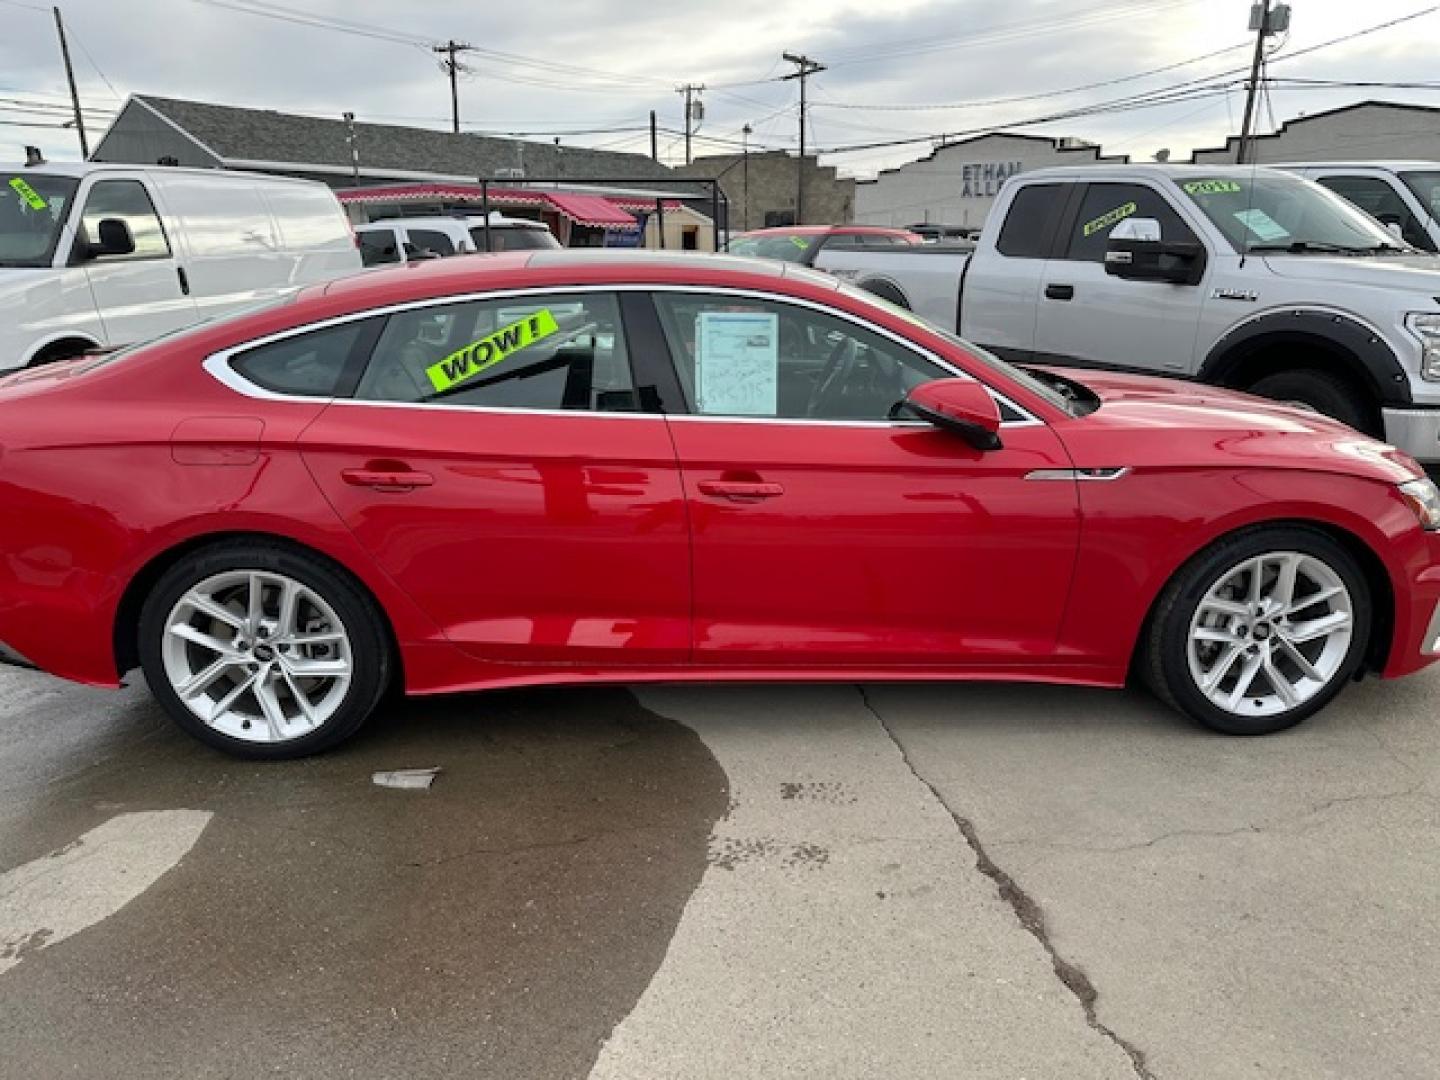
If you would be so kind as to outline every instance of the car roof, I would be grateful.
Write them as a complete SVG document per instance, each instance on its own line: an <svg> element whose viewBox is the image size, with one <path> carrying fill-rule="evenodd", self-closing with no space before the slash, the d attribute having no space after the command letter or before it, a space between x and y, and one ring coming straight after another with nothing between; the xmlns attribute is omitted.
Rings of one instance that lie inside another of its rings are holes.
<svg viewBox="0 0 1440 1080"><path fill-rule="evenodd" d="M736 235L734 239L772 235L780 236L793 235L852 234L907 235L911 231L906 228L847 224L845 225L823 225L781 226L750 230Z"/></svg>

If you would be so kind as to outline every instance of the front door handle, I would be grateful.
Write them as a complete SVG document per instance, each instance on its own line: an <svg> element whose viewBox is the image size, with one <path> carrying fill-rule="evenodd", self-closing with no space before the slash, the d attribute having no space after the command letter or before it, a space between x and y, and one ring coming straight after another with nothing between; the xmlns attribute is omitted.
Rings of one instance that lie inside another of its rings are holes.
<svg viewBox="0 0 1440 1080"><path fill-rule="evenodd" d="M344 482L352 486L369 488L379 491L402 493L421 487L433 486L434 478L431 474L419 471L360 468L342 470L341 475Z"/></svg>
<svg viewBox="0 0 1440 1080"><path fill-rule="evenodd" d="M697 488L701 493L712 497L743 502L756 501L781 496L784 492L783 486L777 483L754 481L724 480L705 480L697 482Z"/></svg>
<svg viewBox="0 0 1440 1080"><path fill-rule="evenodd" d="M1073 285L1063 284L1047 284L1044 291L1045 297L1049 299L1068 301L1073 299L1075 290Z"/></svg>

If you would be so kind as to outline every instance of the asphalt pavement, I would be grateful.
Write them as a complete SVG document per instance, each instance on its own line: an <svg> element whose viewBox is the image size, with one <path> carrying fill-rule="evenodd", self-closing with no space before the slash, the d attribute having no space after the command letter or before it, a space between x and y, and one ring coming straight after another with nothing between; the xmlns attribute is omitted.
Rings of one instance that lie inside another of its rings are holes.
<svg viewBox="0 0 1440 1080"><path fill-rule="evenodd" d="M86 1077L909 1078L1423 1078L1440 1075L1440 754L1435 733L1440 671L1395 684L1362 683L1298 730L1265 739L1228 739L1196 729L1140 694L1025 687L902 686L578 688L395 703L351 745L303 763L244 764L219 756L173 730L142 689L96 692L30 673L0 670L0 1078ZM430 790L394 791L371 783L375 770L441 767Z"/></svg>

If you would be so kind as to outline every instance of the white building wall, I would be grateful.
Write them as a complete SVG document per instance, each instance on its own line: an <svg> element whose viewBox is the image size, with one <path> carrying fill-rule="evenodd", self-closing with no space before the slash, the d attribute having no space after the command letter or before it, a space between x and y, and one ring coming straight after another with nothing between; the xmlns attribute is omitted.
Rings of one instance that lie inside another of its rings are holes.
<svg viewBox="0 0 1440 1080"><path fill-rule="evenodd" d="M895 169L882 171L875 181L859 181L855 189L855 219L857 223L900 227L925 222L976 228L982 226L996 195L1011 174L1049 166L1083 164L1099 160L1098 146L1063 147L1058 139L996 133L938 148L927 157ZM1128 159L1111 157L1105 161L1123 161Z"/></svg>
<svg viewBox="0 0 1440 1080"><path fill-rule="evenodd" d="M1277 134L1259 136L1254 143L1257 163L1339 160L1440 160L1440 108L1373 103L1359 105L1286 122ZM1197 150L1192 159L1199 164L1233 163L1238 142L1233 136L1224 149Z"/></svg>

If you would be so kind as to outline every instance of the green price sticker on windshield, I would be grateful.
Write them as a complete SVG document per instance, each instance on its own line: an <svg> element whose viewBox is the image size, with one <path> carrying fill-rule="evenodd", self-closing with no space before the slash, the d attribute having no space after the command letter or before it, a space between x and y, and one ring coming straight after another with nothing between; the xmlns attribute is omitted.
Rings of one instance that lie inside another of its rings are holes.
<svg viewBox="0 0 1440 1080"><path fill-rule="evenodd" d="M1182 189L1188 194L1193 195L1226 194L1240 193L1242 189L1240 183L1230 180L1210 179L1182 183Z"/></svg>
<svg viewBox="0 0 1440 1080"><path fill-rule="evenodd" d="M1137 204L1132 201L1124 204L1086 223L1083 227L1083 236L1088 237L1096 232L1109 227L1136 213L1138 209Z"/></svg>
<svg viewBox="0 0 1440 1080"><path fill-rule="evenodd" d="M503 327L481 339L467 345L427 368L426 373L436 392L446 391L473 378L498 364L510 356L558 332L559 326L553 314L546 308L522 320Z"/></svg>
<svg viewBox="0 0 1440 1080"><path fill-rule="evenodd" d="M14 177L9 181L9 185L16 193L32 210L44 210L48 207L45 199L38 193L21 177Z"/></svg>

